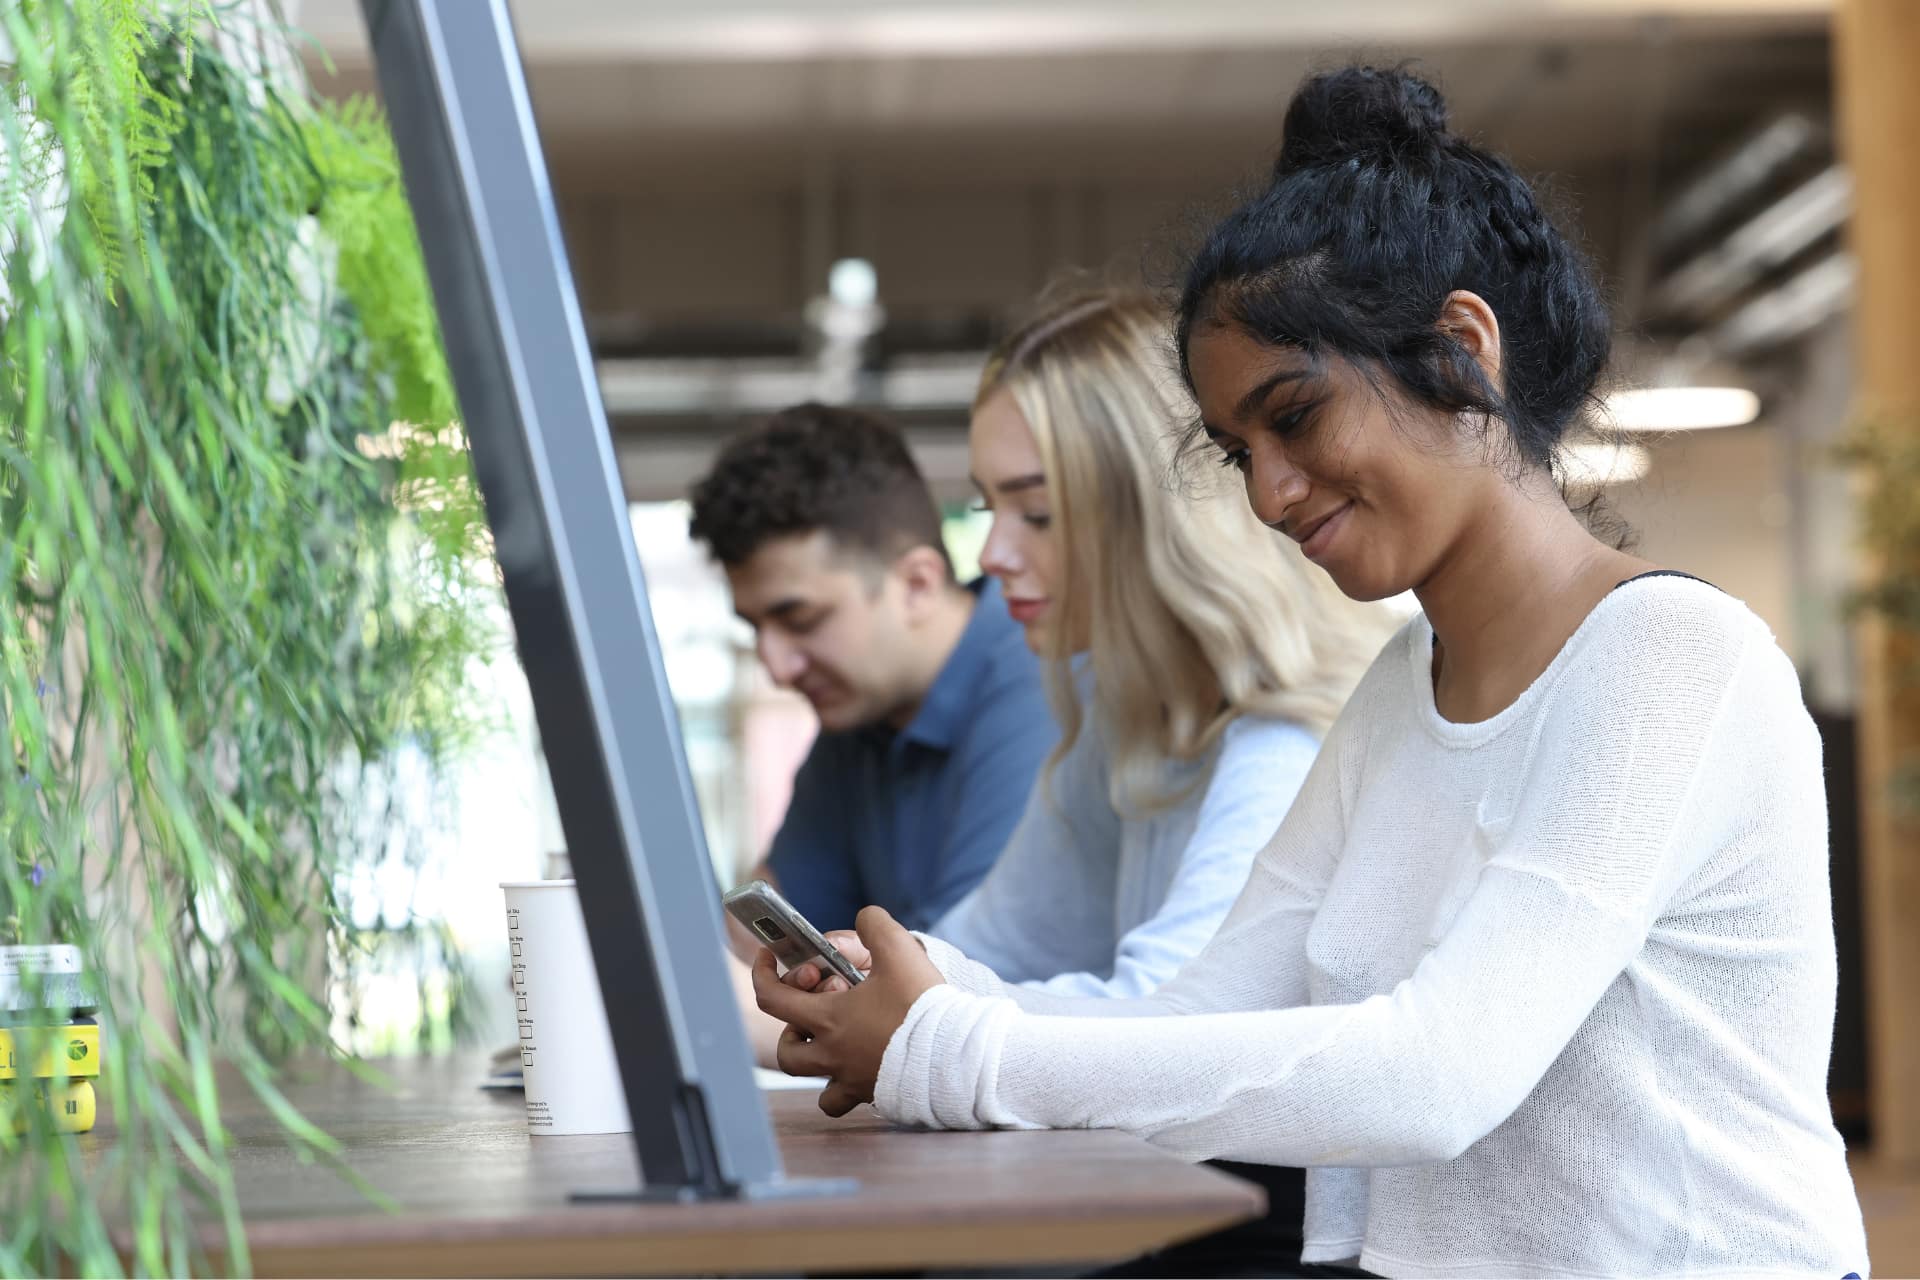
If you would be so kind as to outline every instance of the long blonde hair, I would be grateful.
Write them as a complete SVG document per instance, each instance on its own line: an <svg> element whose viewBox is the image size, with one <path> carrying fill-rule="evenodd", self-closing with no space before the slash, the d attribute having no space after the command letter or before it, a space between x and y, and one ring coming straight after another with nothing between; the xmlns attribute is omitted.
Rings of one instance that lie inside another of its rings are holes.
<svg viewBox="0 0 1920 1280"><path fill-rule="evenodd" d="M1199 781L1173 782L1166 762L1196 760L1215 744L1231 720L1246 714L1282 718L1323 734L1397 622L1390 609L1351 601L1289 541L1253 516L1237 474L1179 456L1179 427L1195 413L1170 359L1166 310L1149 294L1115 289L1083 289L1044 297L1038 311L996 349L984 369L974 408L1004 389L1032 430L1046 475L1066 579L1053 590L1058 613L1047 683L1064 731L1052 762L1063 758L1083 729L1084 713L1068 659L1072 637L1089 637L1094 685L1109 746L1112 799L1123 811L1148 812L1178 802Z"/></svg>

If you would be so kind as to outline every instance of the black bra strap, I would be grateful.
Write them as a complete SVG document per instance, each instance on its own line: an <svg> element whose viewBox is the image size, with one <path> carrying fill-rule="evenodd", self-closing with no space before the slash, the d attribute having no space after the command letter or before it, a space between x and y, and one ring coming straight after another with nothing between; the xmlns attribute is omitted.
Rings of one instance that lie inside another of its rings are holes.
<svg viewBox="0 0 1920 1280"><path fill-rule="evenodd" d="M1617 590L1631 583L1653 578L1672 577L1696 581L1720 591L1715 584L1691 574L1671 569L1656 569L1639 574L1617 583L1613 590Z"/></svg>

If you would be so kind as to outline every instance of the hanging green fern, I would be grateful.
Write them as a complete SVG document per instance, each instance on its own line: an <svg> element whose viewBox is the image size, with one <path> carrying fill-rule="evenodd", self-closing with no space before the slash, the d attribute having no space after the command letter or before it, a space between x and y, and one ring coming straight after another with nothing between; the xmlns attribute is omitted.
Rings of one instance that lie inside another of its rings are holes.
<svg viewBox="0 0 1920 1280"><path fill-rule="evenodd" d="M12 42L23 60L40 55L60 68L77 147L70 148L70 179L79 206L92 225L103 272L110 283L123 271L126 252L146 253L142 219L156 198L155 175L167 163L180 120L178 103L154 86L147 67L157 44L170 41L182 49L190 73L194 26L211 15L209 3L164 4L156 0L96 0L73 6L30 0L9 13L9 26L17 29Z"/></svg>
<svg viewBox="0 0 1920 1280"><path fill-rule="evenodd" d="M13 607L0 612L0 696L14 767L0 770L0 940L76 942L103 983L104 1092L115 1126L91 1154L0 1094L0 1274L201 1270L195 1222L221 1224L228 1267L245 1271L248 1257L220 1119L223 1065L279 1114L296 1151L326 1159L333 1145L279 1101L274 1061L297 1050L335 1051L325 990L355 958L398 942L450 969L454 960L432 922L405 918L356 931L344 900L354 868L419 847L418 816L367 808L408 760L443 763L478 731L465 688L471 667L497 646L477 607L490 582L478 509L454 422L425 283L375 115L317 112L301 87L267 84L170 20L129 26L145 5L78 1L4 12L16 54L11 94L0 95L0 133L10 186L0 333L0 573ZM57 154L85 210L48 233L31 162ZM357 207L389 228L382 244L331 245L324 230ZM431 504L413 487L425 468L445 483ZM421 419L396 432L401 404Z"/></svg>

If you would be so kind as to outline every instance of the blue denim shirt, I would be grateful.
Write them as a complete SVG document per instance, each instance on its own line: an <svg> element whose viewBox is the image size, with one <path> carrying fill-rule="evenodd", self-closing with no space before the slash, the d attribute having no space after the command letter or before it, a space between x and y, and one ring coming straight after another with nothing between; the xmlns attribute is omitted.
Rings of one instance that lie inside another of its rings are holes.
<svg viewBox="0 0 1920 1280"><path fill-rule="evenodd" d="M1039 665L1005 607L998 585L984 578L970 587L978 597L964 632L910 724L900 731L880 726L820 735L796 777L789 809L768 856L784 896L819 929L851 928L859 908L879 903L910 928L925 928L975 886L993 865L1020 817L1039 769L1059 735L1048 706Z"/></svg>

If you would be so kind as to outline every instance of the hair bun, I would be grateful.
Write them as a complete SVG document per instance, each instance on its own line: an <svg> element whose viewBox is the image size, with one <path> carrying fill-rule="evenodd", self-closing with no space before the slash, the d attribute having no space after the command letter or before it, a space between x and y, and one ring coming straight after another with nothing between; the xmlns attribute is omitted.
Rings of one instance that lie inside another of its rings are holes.
<svg viewBox="0 0 1920 1280"><path fill-rule="evenodd" d="M1399 67L1354 66L1309 77L1294 95L1285 117L1282 147L1273 167L1276 175L1357 156L1373 156L1431 150L1448 136L1447 106L1441 94L1431 83Z"/></svg>

